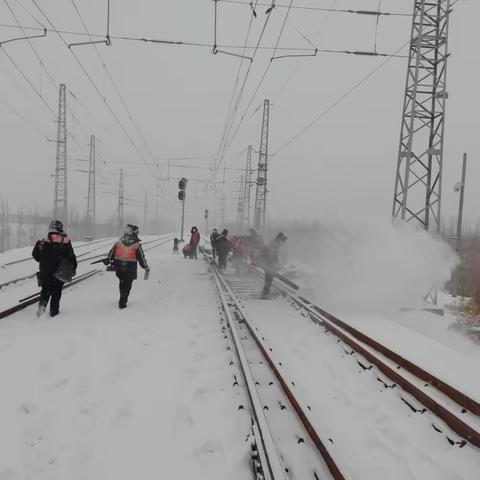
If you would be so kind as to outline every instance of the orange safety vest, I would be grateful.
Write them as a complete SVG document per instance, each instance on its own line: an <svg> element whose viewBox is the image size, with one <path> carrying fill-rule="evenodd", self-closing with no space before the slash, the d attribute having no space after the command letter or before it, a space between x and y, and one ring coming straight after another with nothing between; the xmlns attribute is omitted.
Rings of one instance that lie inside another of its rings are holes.
<svg viewBox="0 0 480 480"><path fill-rule="evenodd" d="M116 242L115 246L114 259L117 260L129 262L137 262L137 251L139 247L140 243L136 242L130 245L124 245L120 240Z"/></svg>

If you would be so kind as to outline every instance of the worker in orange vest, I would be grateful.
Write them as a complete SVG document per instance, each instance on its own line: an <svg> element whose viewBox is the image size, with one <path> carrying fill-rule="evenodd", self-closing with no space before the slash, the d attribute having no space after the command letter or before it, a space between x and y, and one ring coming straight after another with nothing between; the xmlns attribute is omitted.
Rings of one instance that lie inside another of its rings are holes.
<svg viewBox="0 0 480 480"><path fill-rule="evenodd" d="M137 277L137 262L146 272L150 272L138 235L139 230L137 226L128 224L123 235L115 244L109 252L108 258L115 268L116 275L119 279L119 289L120 293L119 306L120 310L126 308L133 282Z"/></svg>

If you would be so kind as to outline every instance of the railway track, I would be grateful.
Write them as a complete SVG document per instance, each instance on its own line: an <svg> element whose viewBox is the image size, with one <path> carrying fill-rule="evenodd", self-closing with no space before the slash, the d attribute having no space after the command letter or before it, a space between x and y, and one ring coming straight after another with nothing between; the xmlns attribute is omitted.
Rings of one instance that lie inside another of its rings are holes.
<svg viewBox="0 0 480 480"><path fill-rule="evenodd" d="M40 291L29 296L19 299L18 304L8 308L0 312L0 319L2 319L37 303L40 297ZM90 278L104 270L101 269L95 269L78 276L70 282L65 284L63 288L68 288ZM148 251L154 248L156 248L170 241L173 237L172 235L168 236L142 243L144 244L149 246L143 250ZM78 263L100 257L105 257L105 252L100 255L80 260ZM35 274L8 282L13 283L26 279L35 277L36 273Z"/></svg>
<svg viewBox="0 0 480 480"><path fill-rule="evenodd" d="M77 259L78 263L88 262L87 261L101 258L106 256L108 252L100 254L86 258L81 258L95 251L105 247L107 245L111 246L113 244L113 240L109 238L106 242L103 238L102 245L95 248L89 251L77 255ZM0 290L4 287L18 283L22 281L31 279L36 277L36 272L31 274L22 276L5 282L0 284ZM168 235L164 237L143 243L144 246L149 245L158 241L167 239L167 241L173 237ZM32 258L28 258L16 262L10 263L12 264L22 262L26 260L33 260ZM149 247L144 250L148 251Z"/></svg>
<svg viewBox="0 0 480 480"><path fill-rule="evenodd" d="M284 296L293 307L302 311L305 316L338 338L344 344L344 350L358 357L358 362L363 369L372 370L375 366L378 372L377 380L386 383L381 377L388 379L389 388L399 388L401 400L415 413L422 414L429 411L442 421L432 423L432 428L439 433L443 434L452 446L463 447L467 442L480 448L480 404L474 399L412 362L365 334L354 328L299 294L292 288L275 278L274 287L278 293ZM250 267L250 276L241 276L228 279L229 285L236 294L244 298L256 299L260 297L262 269ZM463 439L459 441L450 433L449 429Z"/></svg>
<svg viewBox="0 0 480 480"><path fill-rule="evenodd" d="M370 369L374 366L393 383L392 388L399 387L413 397L421 406L413 404L407 396L401 395L402 400L414 413L423 413L427 410L433 413L447 425L451 430L464 439L460 442L454 440L441 425L431 424L438 433L444 433L448 441L453 445L464 446L466 441L480 448L480 404L475 400L424 369L339 319L312 302L294 292L277 280L273 284L287 299L294 306L299 308L305 312L311 320L320 325L334 335L359 356L366 360L362 362L363 368ZM256 270L257 275L261 272Z"/></svg>
<svg viewBox="0 0 480 480"><path fill-rule="evenodd" d="M294 383L282 373L281 363L275 360L272 350L268 347L252 325L246 310L225 279L212 267L212 277L219 297L219 301L229 328L227 333L234 348L243 379L243 384L249 396L252 418L252 464L256 480L319 479L331 478L335 480L344 480L344 476L329 452L327 443L316 430L309 418L310 407L297 398L293 387Z"/></svg>
<svg viewBox="0 0 480 480"><path fill-rule="evenodd" d="M85 247L89 247L95 244L101 243L106 244L112 241L111 237L108 239L101 239L94 241L90 242L86 242L82 244L75 247L75 250L81 249ZM2 269L3 268L25 262L29 261L33 261L33 258L30 256L25 258L16 260L14 261L8 262L2 265ZM77 256L80 257L96 250L103 247L97 247L93 249L82 253ZM0 289L3 285L0 285Z"/></svg>

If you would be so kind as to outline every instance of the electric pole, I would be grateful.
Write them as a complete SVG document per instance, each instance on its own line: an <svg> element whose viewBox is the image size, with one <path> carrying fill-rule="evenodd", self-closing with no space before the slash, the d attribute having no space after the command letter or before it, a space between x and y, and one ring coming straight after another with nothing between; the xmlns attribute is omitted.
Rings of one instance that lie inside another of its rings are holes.
<svg viewBox="0 0 480 480"><path fill-rule="evenodd" d="M467 155L465 152L463 155L462 176L459 188L460 193L459 208L457 227L456 250L459 251L462 233L463 214L464 196L465 189L466 173Z"/></svg>
<svg viewBox="0 0 480 480"><path fill-rule="evenodd" d="M120 169L119 184L118 202L117 213L117 228L120 232L124 225L124 169Z"/></svg>
<svg viewBox="0 0 480 480"><path fill-rule="evenodd" d="M220 222L222 226L221 229L225 228L225 223L226 203L226 197L224 192L222 192L221 195L221 201L220 218Z"/></svg>
<svg viewBox="0 0 480 480"><path fill-rule="evenodd" d="M256 186L255 208L254 217L254 225L256 230L264 229L266 221L266 215L267 185L268 157L269 122L269 111L270 103L268 99L264 100L263 114L261 136Z"/></svg>
<svg viewBox="0 0 480 480"><path fill-rule="evenodd" d="M56 159L54 196L54 217L66 223L68 222L67 197L67 138L66 115L66 101L65 84L60 84L59 91L59 104L58 113Z"/></svg>
<svg viewBox="0 0 480 480"><path fill-rule="evenodd" d="M89 173L88 187L87 206L87 225L88 231L90 236L95 236L96 214L96 170L95 147L95 136L91 134L90 141Z"/></svg>
<svg viewBox="0 0 480 480"><path fill-rule="evenodd" d="M180 242L184 242L184 228L185 210L186 192L186 188L188 181L189 180L185 178L181 178L178 185L179 190L178 194L178 198L182 203L181 226Z"/></svg>
<svg viewBox="0 0 480 480"><path fill-rule="evenodd" d="M252 171L251 167L252 153L252 147L253 146L249 145L247 151L247 156L243 191L244 195L243 200L243 215L242 224L248 229L250 226L250 212L251 190L251 179Z"/></svg>
<svg viewBox="0 0 480 480"><path fill-rule="evenodd" d="M445 106L448 95L446 87L448 48L448 33L450 9L450 0L415 0L411 36L407 75L398 156L392 214L394 218L400 218L405 221L416 221L426 230L439 231L440 225L445 116Z"/></svg>
<svg viewBox="0 0 480 480"><path fill-rule="evenodd" d="M240 233L243 227L244 213L244 194L245 180L243 174L240 179L240 186L238 198L237 211L237 219L236 223L237 225L237 229Z"/></svg>

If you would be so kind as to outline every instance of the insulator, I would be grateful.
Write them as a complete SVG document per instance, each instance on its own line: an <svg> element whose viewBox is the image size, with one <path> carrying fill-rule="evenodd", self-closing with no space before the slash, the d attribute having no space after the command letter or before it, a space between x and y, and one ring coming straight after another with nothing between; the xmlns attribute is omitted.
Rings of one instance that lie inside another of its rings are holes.
<svg viewBox="0 0 480 480"><path fill-rule="evenodd" d="M372 56L377 56L378 54L377 52L365 51L353 51L355 52L351 52L355 55Z"/></svg>
<svg viewBox="0 0 480 480"><path fill-rule="evenodd" d="M361 15L365 15L378 16L382 14L382 13L378 11L362 10L358 10L354 12Z"/></svg>

